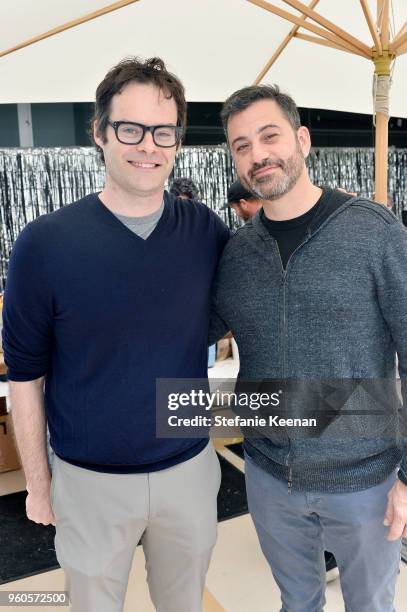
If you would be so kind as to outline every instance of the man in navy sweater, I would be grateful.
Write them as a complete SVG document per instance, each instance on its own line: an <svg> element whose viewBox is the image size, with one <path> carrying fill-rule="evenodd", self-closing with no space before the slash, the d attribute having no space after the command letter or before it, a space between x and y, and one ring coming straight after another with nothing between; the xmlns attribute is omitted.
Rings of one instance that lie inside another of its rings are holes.
<svg viewBox="0 0 407 612"><path fill-rule="evenodd" d="M136 59L123 60L109 72L97 88L93 137L106 165L105 189L30 223L18 237L11 256L5 300L3 342L10 383L13 419L27 482L27 516L36 523L56 524L56 553L65 574L73 612L119 612L123 607L129 572L136 544L141 540L145 552L150 593L156 609L162 612L200 612L206 571L216 538L216 498L220 483L220 467L212 445L205 439L157 439L155 429L155 383L158 378L205 378L207 373L207 344L210 289L218 259L229 236L229 230L217 216L201 203L182 201L163 191L185 128L186 106L183 86L158 58L142 62ZM46 451L46 421L56 458L51 480Z"/></svg>

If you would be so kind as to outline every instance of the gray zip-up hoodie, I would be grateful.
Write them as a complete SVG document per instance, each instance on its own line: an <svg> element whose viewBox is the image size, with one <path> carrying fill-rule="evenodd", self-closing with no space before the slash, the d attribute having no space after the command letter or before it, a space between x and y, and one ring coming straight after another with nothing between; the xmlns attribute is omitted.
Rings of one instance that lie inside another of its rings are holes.
<svg viewBox="0 0 407 612"><path fill-rule="evenodd" d="M403 397L407 398L405 383L407 372L407 231L390 211L376 203L328 189L329 199L313 220L302 243L292 254L284 271L276 242L257 215L231 237L223 252L214 285L210 342L231 330L239 347L240 363L239 380L284 379L314 381L363 380L382 387L381 394L390 394L396 412L378 420L376 430L372 428L370 415L348 416L349 435L312 437L296 436L289 427L271 428L269 435L246 435L245 450L257 464L276 477L287 481L289 488L330 492L349 492L367 488L383 481L401 461L401 478L407 478L407 459L402 429L395 421L405 417L405 410L396 398L395 359L398 352ZM346 410L378 408L377 399L370 402L369 393L353 393L346 405ZM365 422L370 425L363 436Z"/></svg>

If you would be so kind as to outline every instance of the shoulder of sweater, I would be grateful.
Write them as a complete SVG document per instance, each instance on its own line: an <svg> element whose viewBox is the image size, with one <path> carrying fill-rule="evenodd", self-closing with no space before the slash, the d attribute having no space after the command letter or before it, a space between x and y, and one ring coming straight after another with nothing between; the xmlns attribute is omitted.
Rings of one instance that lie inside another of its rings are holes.
<svg viewBox="0 0 407 612"><path fill-rule="evenodd" d="M242 251L244 251L252 241L253 237L257 238L257 234L250 220L245 225L232 232L224 248L222 256L222 261L223 265L227 261L236 259L236 257L240 260Z"/></svg>
<svg viewBox="0 0 407 612"><path fill-rule="evenodd" d="M66 225L70 220L75 221L79 219L83 220L83 214L90 210L89 203L91 201L93 194L77 201L63 206L55 211L41 215L29 223L28 226L32 232L38 232L44 231L56 228L61 225Z"/></svg>
<svg viewBox="0 0 407 612"><path fill-rule="evenodd" d="M212 217L221 220L219 216L211 209L205 204L198 200L177 198L172 196L173 200L173 204L175 208L183 208L186 212L190 212L190 214L194 214L198 213L206 217Z"/></svg>
<svg viewBox="0 0 407 612"><path fill-rule="evenodd" d="M356 212L359 216L360 213L370 215L370 217L382 225L387 225L400 224L399 220L393 212L382 204L366 198L355 197L354 199L350 201L347 210L356 217Z"/></svg>
<svg viewBox="0 0 407 612"><path fill-rule="evenodd" d="M233 231L230 238L229 243L233 243L238 244L245 241L249 239L254 229L253 224L251 219L242 226Z"/></svg>
<svg viewBox="0 0 407 612"><path fill-rule="evenodd" d="M59 229L69 227L70 222L84 224L84 212L89 209L87 200L91 197L88 196L74 203L66 205L50 213L41 215L26 225L19 234L13 248L20 250L22 249L39 247L41 251L45 244L49 245L49 238L59 234Z"/></svg>
<svg viewBox="0 0 407 612"><path fill-rule="evenodd" d="M205 204L197 200L184 199L172 197L173 210L179 212L200 224L211 227L215 234L220 235L223 241L230 236L230 231L228 227L217 213Z"/></svg>

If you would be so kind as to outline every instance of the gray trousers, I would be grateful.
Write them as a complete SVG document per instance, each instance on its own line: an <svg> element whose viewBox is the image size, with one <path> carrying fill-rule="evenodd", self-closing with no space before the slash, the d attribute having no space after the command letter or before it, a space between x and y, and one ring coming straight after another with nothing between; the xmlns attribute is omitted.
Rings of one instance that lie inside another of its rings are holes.
<svg viewBox="0 0 407 612"><path fill-rule="evenodd" d="M325 601L325 568L323 550L329 550L334 554L338 564L346 612L394 612L393 604L396 579L399 571L401 540L390 542L386 540L388 529L383 524L388 492L396 480L395 473L378 486L353 493L341 493L337 494L297 492L288 493L287 484L274 478L259 467L245 453L245 472L249 507L262 549L281 592L282 612L322 612Z"/></svg>
<svg viewBox="0 0 407 612"><path fill-rule="evenodd" d="M216 500L221 478L220 466L213 446L210 442L203 451L191 459L165 470L140 474L110 474L96 472L74 466L56 457L53 470L51 493L52 506L56 517L56 534L55 543L57 559L65 573L66 585L71 601L71 612L118 612L123 610L129 574L136 545L141 541L146 559L147 577L150 595L157 612L201 612L205 578L217 533L217 509Z"/></svg>

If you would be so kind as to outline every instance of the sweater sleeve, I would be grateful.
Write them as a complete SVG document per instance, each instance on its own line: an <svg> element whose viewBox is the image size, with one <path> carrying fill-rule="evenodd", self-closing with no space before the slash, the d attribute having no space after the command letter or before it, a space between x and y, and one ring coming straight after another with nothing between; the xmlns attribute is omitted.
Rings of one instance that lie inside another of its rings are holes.
<svg viewBox="0 0 407 612"><path fill-rule="evenodd" d="M216 310L216 305L212 304L210 312L209 336L208 343L209 347L210 346L223 337L229 330L228 326L218 314Z"/></svg>
<svg viewBox="0 0 407 612"><path fill-rule="evenodd" d="M215 230L217 235L218 248L218 252L219 256L222 254L223 250L230 238L232 234L231 230L228 227L217 214L211 211L212 218L214 222L215 226Z"/></svg>
<svg viewBox="0 0 407 612"><path fill-rule="evenodd" d="M218 313L216 306L216 295L219 282L219 265L218 267L218 271L215 275L215 278L212 286L210 316L208 344L210 346L225 335L229 330L228 326ZM214 215L216 222L219 240L218 254L220 258L225 247L231 236L231 231L221 219L215 213Z"/></svg>
<svg viewBox="0 0 407 612"><path fill-rule="evenodd" d="M379 303L384 317L388 325L397 351L399 362L399 370L403 402L403 412L400 416L401 433L404 439L404 451L400 471L401 478L407 480L407 434L406 430L407 412L407 230L399 223L394 223L389 226L384 249L378 291Z"/></svg>
<svg viewBox="0 0 407 612"><path fill-rule="evenodd" d="M218 299L218 294L221 286L222 258L218 264L218 268L212 286L210 311L209 328L209 338L208 340L209 346L213 344L224 336L230 329L228 325L221 316L217 305Z"/></svg>
<svg viewBox="0 0 407 612"><path fill-rule="evenodd" d="M46 267L41 255L39 237L30 223L20 234L14 245L10 259L4 299L3 316L3 347L5 360L8 370L8 379L15 381L27 381L39 378L47 373L50 357L52 331L53 309L49 280L46 276Z"/></svg>

